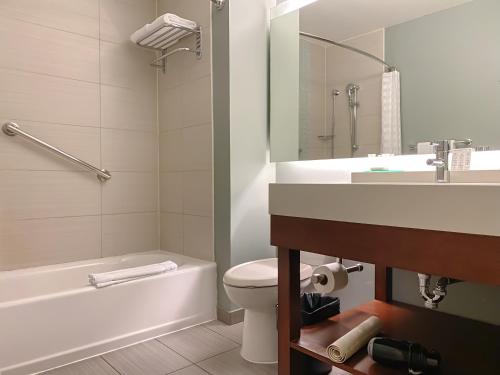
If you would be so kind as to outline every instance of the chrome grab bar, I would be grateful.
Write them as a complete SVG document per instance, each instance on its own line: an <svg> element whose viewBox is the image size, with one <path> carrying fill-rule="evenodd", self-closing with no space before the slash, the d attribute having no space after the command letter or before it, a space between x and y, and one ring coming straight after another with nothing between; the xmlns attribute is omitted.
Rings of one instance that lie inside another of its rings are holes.
<svg viewBox="0 0 500 375"><path fill-rule="evenodd" d="M2 129L5 134L9 136L13 136L18 135L33 142L39 146L48 150L68 160L85 168L90 171L94 172L99 180L103 182L108 180L112 177L110 172L104 169L100 169L91 165L88 163L83 161L78 158L71 155L55 147L50 145L43 141L21 130L18 124L12 122L8 122L3 125Z"/></svg>

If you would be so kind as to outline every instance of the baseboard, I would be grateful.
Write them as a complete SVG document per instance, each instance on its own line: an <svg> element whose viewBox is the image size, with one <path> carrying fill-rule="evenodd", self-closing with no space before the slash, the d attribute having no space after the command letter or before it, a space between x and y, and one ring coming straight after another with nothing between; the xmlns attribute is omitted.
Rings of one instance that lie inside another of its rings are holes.
<svg viewBox="0 0 500 375"><path fill-rule="evenodd" d="M217 316L218 320L225 323L229 325L233 325L242 322L244 319L244 309L238 309L230 311L227 311L220 308L218 308L217 311Z"/></svg>

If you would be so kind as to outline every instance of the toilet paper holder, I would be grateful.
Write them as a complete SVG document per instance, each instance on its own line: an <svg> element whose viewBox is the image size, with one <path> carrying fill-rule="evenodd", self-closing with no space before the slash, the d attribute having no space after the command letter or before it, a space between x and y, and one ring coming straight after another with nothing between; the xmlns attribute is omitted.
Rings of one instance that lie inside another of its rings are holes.
<svg viewBox="0 0 500 375"><path fill-rule="evenodd" d="M314 284L326 285L328 281L328 277L326 275L322 274L313 274L311 278L311 282ZM356 265L351 267L347 267L346 270L347 273L359 272L363 271L364 268L362 264L358 264Z"/></svg>

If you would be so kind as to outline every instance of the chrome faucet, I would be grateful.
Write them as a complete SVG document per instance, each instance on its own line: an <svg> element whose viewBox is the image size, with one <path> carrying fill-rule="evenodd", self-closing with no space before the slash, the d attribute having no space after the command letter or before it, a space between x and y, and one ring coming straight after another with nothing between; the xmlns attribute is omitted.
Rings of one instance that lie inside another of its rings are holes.
<svg viewBox="0 0 500 375"><path fill-rule="evenodd" d="M449 153L452 149L457 148L458 145L467 146L472 144L472 139L467 139L465 140L442 140L433 142L431 145L435 147L436 155L436 159L427 159L427 165L434 166L436 167L436 183L447 183L450 181L449 170Z"/></svg>
<svg viewBox="0 0 500 375"><path fill-rule="evenodd" d="M449 167L448 169L449 161L449 148L450 144L448 140L442 140L440 141L434 142L431 144L435 147L436 153L436 159L427 159L427 165L434 166L436 167L436 183L445 183L449 182Z"/></svg>

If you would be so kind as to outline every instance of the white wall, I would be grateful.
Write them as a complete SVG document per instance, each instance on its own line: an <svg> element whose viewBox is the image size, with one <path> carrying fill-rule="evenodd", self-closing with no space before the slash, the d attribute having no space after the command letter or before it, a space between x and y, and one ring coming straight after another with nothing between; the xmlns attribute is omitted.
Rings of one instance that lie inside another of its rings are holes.
<svg viewBox="0 0 500 375"><path fill-rule="evenodd" d="M222 276L229 267L246 261L273 256L275 250L270 246L269 231L269 217L267 213L268 185L274 178L274 167L268 161L268 43L269 9L274 1L268 0L253 1L250 7L247 0L231 0L222 12L213 13L214 33L219 39L214 42L214 109L215 204L215 241L216 247L215 252L219 274L219 305L222 310L229 311L237 308L227 299L222 284ZM226 40L224 33L230 35Z"/></svg>
<svg viewBox="0 0 500 375"><path fill-rule="evenodd" d="M110 170L113 176L110 181L100 184L94 175L31 144L25 140L0 134L0 270L65 262L156 249L158 245L157 143L156 98L156 72L148 66L154 53L133 46L129 41L130 34L155 16L155 0L121 1L117 0L45 1L5 0L0 3L0 50L0 122L14 120L25 130L88 162Z"/></svg>

